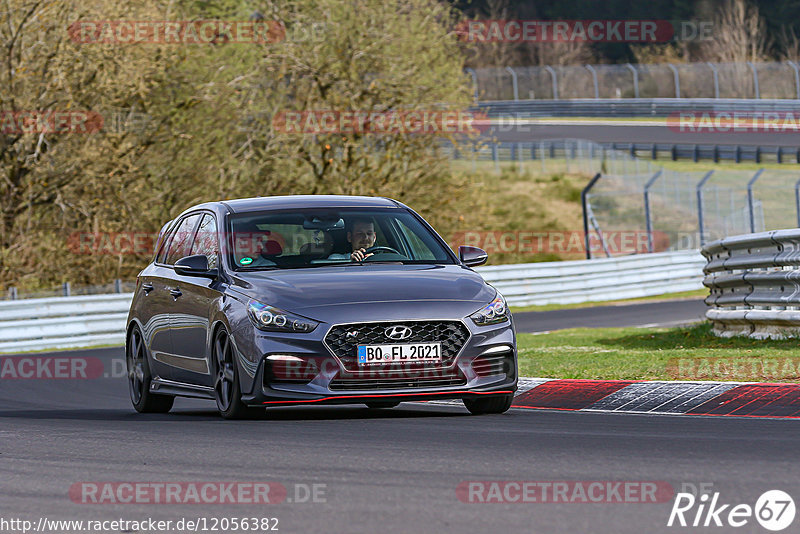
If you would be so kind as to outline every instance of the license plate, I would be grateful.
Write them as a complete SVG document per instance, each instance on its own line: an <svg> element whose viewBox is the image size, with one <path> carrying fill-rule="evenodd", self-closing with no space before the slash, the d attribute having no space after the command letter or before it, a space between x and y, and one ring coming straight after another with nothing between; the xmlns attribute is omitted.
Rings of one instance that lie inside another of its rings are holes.
<svg viewBox="0 0 800 534"><path fill-rule="evenodd" d="M441 362L442 358L441 343L416 343L412 344L393 344L371 345L362 345L358 346L358 360L359 365L364 365L401 362L407 363L414 362Z"/></svg>

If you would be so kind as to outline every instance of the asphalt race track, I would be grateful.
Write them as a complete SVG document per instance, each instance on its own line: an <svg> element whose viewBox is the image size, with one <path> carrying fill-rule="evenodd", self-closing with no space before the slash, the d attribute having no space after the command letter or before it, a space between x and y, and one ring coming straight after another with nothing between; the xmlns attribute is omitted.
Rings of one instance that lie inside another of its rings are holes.
<svg viewBox="0 0 800 534"><path fill-rule="evenodd" d="M256 517L278 518L279 532L420 532L640 533L698 531L692 528L666 527L674 497L655 503L474 503L455 490L467 481L652 481L668 483L675 492L702 486L720 494L720 503L753 505L763 492L778 488L800 499L800 467L796 454L800 428L791 420L632 415L515 409L498 416L472 416L460 405L406 403L390 410L370 410L362 406L271 408L263 421L222 421L211 402L180 399L168 415L139 415L132 410L121 366L122 348L70 351L69 355L102 358L107 376L86 380L0 380L0 518L106 520ZM84 504L69 497L76 484L112 482L277 482L287 489L286 501L274 504ZM710 532L764 532L751 517L748 529L709 527ZM313 484L319 484L316 502L303 502Z"/></svg>
<svg viewBox="0 0 800 534"><path fill-rule="evenodd" d="M372 411L362 407L272 408L266 420L238 422L221 421L208 402L179 399L172 415L138 415L130 408L124 377L88 381L8 380L0 384L0 447L2 517L69 519L135 519L145 517L176 520L185 517L277 517L281 532L462 532L631 533L676 531L666 525L672 503L471 503L459 501L455 488L464 481L667 481L678 492L683 484L711 483L724 503L753 503L763 491L777 488L800 497L800 471L795 450L800 433L795 421L724 418L613 415L513 409L502 416L469 416L462 406L404 404L392 410ZM72 484L90 481L162 482L167 481L265 481L282 483L292 496L296 485L324 484L324 502L263 505L77 504L67 495Z"/></svg>
<svg viewBox="0 0 800 534"><path fill-rule="evenodd" d="M643 326L673 326L702 321L707 307L702 298L682 300L644 302L637 304L602 306L583 308L555 310L539 312L521 312L513 313L516 331L530 333L550 331L568 328L593 328Z"/></svg>
<svg viewBox="0 0 800 534"><path fill-rule="evenodd" d="M666 126L642 125L628 124L624 125L602 124L572 124L565 122L560 124L546 124L540 125L528 124L506 125L488 130L482 135L495 138L498 142L532 142L553 139L582 139L602 143L636 143L724 145L797 147L797 135L778 132L683 132L672 130Z"/></svg>

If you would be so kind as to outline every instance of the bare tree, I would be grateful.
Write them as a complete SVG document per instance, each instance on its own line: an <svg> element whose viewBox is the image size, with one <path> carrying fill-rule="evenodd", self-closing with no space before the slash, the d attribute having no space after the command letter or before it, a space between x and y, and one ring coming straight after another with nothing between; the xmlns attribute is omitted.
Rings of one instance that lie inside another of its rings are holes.
<svg viewBox="0 0 800 534"><path fill-rule="evenodd" d="M767 34L765 21L761 18L757 7L749 4L744 0L726 0L722 6L717 10L713 23L713 39L703 43L700 51L703 59L707 61L720 62L751 62L764 60L768 55L770 41Z"/></svg>

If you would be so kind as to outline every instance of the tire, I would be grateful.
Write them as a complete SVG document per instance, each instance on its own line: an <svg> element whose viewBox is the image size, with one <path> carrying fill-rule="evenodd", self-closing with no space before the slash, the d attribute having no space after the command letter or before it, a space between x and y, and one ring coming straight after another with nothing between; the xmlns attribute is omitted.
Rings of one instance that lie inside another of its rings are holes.
<svg viewBox="0 0 800 534"><path fill-rule="evenodd" d="M227 330L223 327L218 329L212 342L212 365L214 365L214 395L220 415L225 419L246 419L259 418L265 416L266 408L250 408L241 401L241 391L237 366L235 361L233 347Z"/></svg>
<svg viewBox="0 0 800 534"><path fill-rule="evenodd" d="M464 398L463 402L465 406L473 415L494 414L500 414L505 412L510 408L514 398L513 394L504 394L502 395L491 396L480 398Z"/></svg>
<svg viewBox="0 0 800 534"><path fill-rule="evenodd" d="M368 408L375 409L389 409L398 406L401 402L387 401L376 401L372 402L364 403Z"/></svg>
<svg viewBox="0 0 800 534"><path fill-rule="evenodd" d="M134 408L140 413L168 413L172 407L174 402L173 396L155 394L150 392L150 385L153 377L150 372L147 351L142 333L138 326L134 326L128 338L126 345L126 364L130 397Z"/></svg>

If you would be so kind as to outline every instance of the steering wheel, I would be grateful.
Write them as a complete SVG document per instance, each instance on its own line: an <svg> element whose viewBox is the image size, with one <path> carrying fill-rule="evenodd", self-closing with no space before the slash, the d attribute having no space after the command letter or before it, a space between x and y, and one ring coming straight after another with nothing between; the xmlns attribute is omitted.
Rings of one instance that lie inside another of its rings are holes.
<svg viewBox="0 0 800 534"><path fill-rule="evenodd" d="M386 246L373 246L366 249L365 250L366 253L371 253L375 254L384 253L393 253L399 255L403 255L396 250L390 247Z"/></svg>

